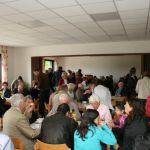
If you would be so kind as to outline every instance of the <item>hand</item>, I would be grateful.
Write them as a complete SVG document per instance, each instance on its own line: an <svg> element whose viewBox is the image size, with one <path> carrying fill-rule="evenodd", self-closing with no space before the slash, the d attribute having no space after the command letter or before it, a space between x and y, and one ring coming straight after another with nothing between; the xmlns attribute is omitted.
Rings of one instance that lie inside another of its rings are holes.
<svg viewBox="0 0 150 150"><path fill-rule="evenodd" d="M112 120L108 122L107 125L110 129L114 128L115 126Z"/></svg>
<svg viewBox="0 0 150 150"><path fill-rule="evenodd" d="M114 150L118 150L119 148L119 144L115 144L114 146Z"/></svg>
<svg viewBox="0 0 150 150"><path fill-rule="evenodd" d="M30 103L26 108L27 113L28 112L32 112L35 108L35 104L34 103Z"/></svg>

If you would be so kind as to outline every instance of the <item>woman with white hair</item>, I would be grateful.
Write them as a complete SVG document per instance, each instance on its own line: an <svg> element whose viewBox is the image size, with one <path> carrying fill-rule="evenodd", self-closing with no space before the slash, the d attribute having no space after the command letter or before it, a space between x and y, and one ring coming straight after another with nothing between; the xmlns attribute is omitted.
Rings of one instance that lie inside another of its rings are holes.
<svg viewBox="0 0 150 150"><path fill-rule="evenodd" d="M88 109L94 109L98 111L99 113L100 119L103 120L108 123L109 122L113 119L112 118L108 107L102 104L101 103L100 99L96 94L92 94L89 99L89 103L91 103L85 108Z"/></svg>

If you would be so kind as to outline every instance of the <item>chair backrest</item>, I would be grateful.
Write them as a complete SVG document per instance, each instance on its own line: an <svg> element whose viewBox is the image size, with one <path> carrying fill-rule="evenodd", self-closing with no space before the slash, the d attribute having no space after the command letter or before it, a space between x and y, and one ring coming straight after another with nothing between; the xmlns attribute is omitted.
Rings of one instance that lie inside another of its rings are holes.
<svg viewBox="0 0 150 150"><path fill-rule="evenodd" d="M69 150L69 149L66 144L47 144L38 140L37 140L36 144L34 146L34 150Z"/></svg>
<svg viewBox="0 0 150 150"><path fill-rule="evenodd" d="M15 149L24 150L24 145L22 141L20 140L22 139L16 138L11 138L12 142L14 145L14 147Z"/></svg>

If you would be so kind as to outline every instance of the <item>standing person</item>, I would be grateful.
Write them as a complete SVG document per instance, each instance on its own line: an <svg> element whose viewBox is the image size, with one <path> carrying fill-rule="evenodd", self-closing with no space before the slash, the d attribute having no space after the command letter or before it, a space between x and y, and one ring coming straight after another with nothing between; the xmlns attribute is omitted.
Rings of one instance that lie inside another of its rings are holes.
<svg viewBox="0 0 150 150"><path fill-rule="evenodd" d="M138 80L136 87L136 91L138 94L138 99L140 99L140 100L144 107L146 102L147 96L150 96L150 81L149 74L146 70L143 74L143 78Z"/></svg>
<svg viewBox="0 0 150 150"><path fill-rule="evenodd" d="M127 95L129 99L131 98L135 98L136 94L135 90L137 82L136 72L136 68L134 67L132 67L127 75L126 74L125 81L125 85L127 89Z"/></svg>
<svg viewBox="0 0 150 150"><path fill-rule="evenodd" d="M63 70L62 66L59 66L57 71L54 72L52 80L53 80L53 85L56 86L58 85L59 79L61 79L61 77Z"/></svg>
<svg viewBox="0 0 150 150"><path fill-rule="evenodd" d="M79 126L75 132L74 137L74 150L102 150L100 143L101 142L105 143L106 144L112 145L116 144L116 140L115 137L112 132L107 126L104 122L99 120L99 112L96 110L92 109L88 109L84 114L81 120L81 122ZM97 126L100 125L101 127Z"/></svg>
<svg viewBox="0 0 150 150"><path fill-rule="evenodd" d="M24 114L24 113L26 109L26 105L24 97L22 94L14 94L11 98L11 103L12 107L4 114L3 119L3 133L4 133L11 137L16 137L20 138L23 142L25 146L25 150L33 150L33 148L34 144L33 139L39 135L40 131L40 129L37 129L35 130L31 128L27 117Z"/></svg>
<svg viewBox="0 0 150 150"><path fill-rule="evenodd" d="M123 135L123 145L120 145L120 150L132 150L133 148L134 142L137 136L142 135L147 131L147 127L145 121L145 113L142 106L141 107L140 101L139 101L135 99L131 100L130 100L126 102L125 107L125 113L127 114L127 118L125 122Z"/></svg>
<svg viewBox="0 0 150 150"><path fill-rule="evenodd" d="M38 86L40 90L39 106L39 112L42 118L43 117L44 117L45 114L44 113L45 108L44 103L45 102L47 102L48 104L49 98L49 94L50 90L49 83L48 75L39 71L38 69L35 69L34 72L35 79L38 84Z"/></svg>
<svg viewBox="0 0 150 150"><path fill-rule="evenodd" d="M58 106L56 114L55 114L44 119L41 129L40 140L44 142L44 143L53 144L65 144L70 148L73 150L74 144L74 131L76 130L77 126L77 122L75 122L72 118L68 117L70 110L69 105L65 103Z"/></svg>

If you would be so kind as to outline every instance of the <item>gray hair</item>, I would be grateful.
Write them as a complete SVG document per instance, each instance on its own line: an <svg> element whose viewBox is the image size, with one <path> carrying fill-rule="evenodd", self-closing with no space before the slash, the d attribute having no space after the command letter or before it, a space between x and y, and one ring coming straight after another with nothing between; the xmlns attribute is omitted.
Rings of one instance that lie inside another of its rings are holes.
<svg viewBox="0 0 150 150"><path fill-rule="evenodd" d="M25 102L28 98L29 99L33 100L31 95L27 95L26 97L25 95Z"/></svg>
<svg viewBox="0 0 150 150"><path fill-rule="evenodd" d="M89 99L89 103L100 102L100 100L99 96L95 95L97 94L92 94Z"/></svg>
<svg viewBox="0 0 150 150"><path fill-rule="evenodd" d="M15 107L18 106L19 103L24 100L24 98L23 94L21 94L17 93L17 94L12 95L10 99L11 101L11 106Z"/></svg>

